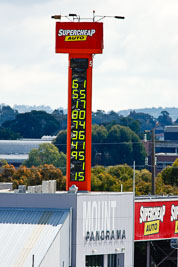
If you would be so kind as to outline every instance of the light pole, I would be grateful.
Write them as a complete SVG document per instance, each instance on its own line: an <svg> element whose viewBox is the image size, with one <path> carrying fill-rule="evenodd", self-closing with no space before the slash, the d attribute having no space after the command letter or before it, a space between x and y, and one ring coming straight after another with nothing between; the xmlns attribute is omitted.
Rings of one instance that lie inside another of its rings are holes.
<svg viewBox="0 0 178 267"><path fill-rule="evenodd" d="M151 128L153 129L151 131L149 130L145 130L145 133L149 133L151 132L151 164L152 180L152 195L155 195L156 190L154 189L156 188L155 185L155 128ZM151 266L150 265L150 241L147 241L147 267Z"/></svg>
<svg viewBox="0 0 178 267"><path fill-rule="evenodd" d="M173 238L172 240L171 238L170 244L171 248L172 248L177 250L177 267L178 267L178 239L177 238Z"/></svg>
<svg viewBox="0 0 178 267"><path fill-rule="evenodd" d="M156 173L155 168L155 128L151 129L153 130L146 130L143 132L147 133L151 133L151 165L152 181L152 195L155 195L156 191L155 180Z"/></svg>
<svg viewBox="0 0 178 267"><path fill-rule="evenodd" d="M155 182L155 128L153 128L151 132L152 134L152 159L151 163L152 163L151 169L152 171L151 170L152 174L152 195L155 195L156 190L154 189L156 189Z"/></svg>

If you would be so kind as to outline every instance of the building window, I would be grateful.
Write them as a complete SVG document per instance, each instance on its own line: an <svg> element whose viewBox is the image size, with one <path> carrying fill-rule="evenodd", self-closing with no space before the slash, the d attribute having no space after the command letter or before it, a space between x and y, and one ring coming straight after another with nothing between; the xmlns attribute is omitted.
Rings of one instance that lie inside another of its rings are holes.
<svg viewBox="0 0 178 267"><path fill-rule="evenodd" d="M108 257L108 263L107 267L116 267L117 266L116 263L116 254L109 254Z"/></svg>
<svg viewBox="0 0 178 267"><path fill-rule="evenodd" d="M95 256L91 255L93 256L86 256L86 262L85 266L88 267L102 267L104 266L103 261L103 255L93 255Z"/></svg>

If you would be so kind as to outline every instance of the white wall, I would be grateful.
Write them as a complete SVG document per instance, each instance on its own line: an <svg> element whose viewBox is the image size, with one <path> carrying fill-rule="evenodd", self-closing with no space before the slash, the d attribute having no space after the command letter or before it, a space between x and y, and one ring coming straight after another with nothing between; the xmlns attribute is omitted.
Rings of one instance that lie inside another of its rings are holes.
<svg viewBox="0 0 178 267"><path fill-rule="evenodd" d="M85 255L101 255L114 254L121 253L124 257L124 266L122 262L121 266L133 267L132 259L133 261L133 243L134 245L133 236L133 193L104 193L78 194L77 203L77 225L76 256L76 263L75 267L79 267L85 266ZM87 232L96 234L96 230L101 233L102 229L106 237L106 230L110 231L114 230L115 234L117 230L125 231L125 238L121 238L117 239L116 235L112 238L107 239L105 238L99 240L94 237L94 240L89 238L86 241L86 234Z"/></svg>
<svg viewBox="0 0 178 267"><path fill-rule="evenodd" d="M69 262L69 248L70 240L69 235L70 229L69 231L70 223L70 216L68 216L65 222L62 227L61 231L60 232L60 267L68 267L70 265ZM63 264L64 261L64 266ZM47 266L49 267L49 265Z"/></svg>
<svg viewBox="0 0 178 267"><path fill-rule="evenodd" d="M69 216L68 216L59 232L51 246L48 251L41 264L40 263L40 267L50 267L48 266L55 267L68 267L69 265Z"/></svg>

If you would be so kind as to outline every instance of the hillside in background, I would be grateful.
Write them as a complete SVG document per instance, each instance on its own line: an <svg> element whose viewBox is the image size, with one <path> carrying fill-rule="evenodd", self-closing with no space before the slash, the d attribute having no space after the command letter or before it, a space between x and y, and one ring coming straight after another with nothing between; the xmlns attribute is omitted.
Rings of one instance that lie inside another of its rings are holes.
<svg viewBox="0 0 178 267"><path fill-rule="evenodd" d="M131 113L130 112L134 111L137 113L143 113L148 114L155 118L158 118L161 114L162 111L166 111L168 112L170 117L172 118L173 122L177 120L178 116L178 108L174 107L168 107L162 108L164 107L159 107L157 108L154 107L150 108L133 109L119 110L117 113L118 115L126 117L127 116ZM12 108L8 105L4 104L0 104L1 108L1 110L3 106L10 107L10 108L15 110L14 114L15 113L21 113L30 112L33 110L40 111L44 111L51 114L55 111L61 111L64 113L62 114L67 114L67 109L60 107L55 110L53 110L50 106L40 105L39 106L35 105L31 106L32 105L19 105L15 104ZM107 114L111 113L111 111L109 112L105 112L105 114ZM8 119L6 119L2 121L6 121ZM12 116L12 111L11 114Z"/></svg>
<svg viewBox="0 0 178 267"><path fill-rule="evenodd" d="M27 105L19 105L15 104L13 107L13 109L17 110L19 114L20 113L31 112L32 110L41 111L46 111L48 113L52 113L53 111L50 106L46 106L42 105L38 106L34 105L33 106Z"/></svg>
<svg viewBox="0 0 178 267"><path fill-rule="evenodd" d="M20 137L29 138L40 138L44 135L56 135L59 131L67 129L67 115L62 108L56 109L53 112L50 107L46 107L49 112L40 109L45 109L45 106L38 106L38 110L34 110L27 112L20 112L17 110L13 109L9 106L2 104L0 107L0 139L11 139ZM107 112L103 110L97 110L96 112L92 112L92 125L103 125L108 130L112 128L112 126L117 125L128 127L133 131L141 138L143 137L144 130L150 130L156 126L163 127L169 125L173 125L174 123L178 123L178 108L167 108L168 112L162 108L155 108L151 109L141 109L142 112L138 112L139 110L134 111L128 110L123 113L129 115L122 115L113 111ZM151 111L155 110L157 112L155 116L150 115ZM31 106L31 108L36 108L36 106ZM25 105L19 106L25 108ZM172 116L170 115L169 111L171 112Z"/></svg>
<svg viewBox="0 0 178 267"><path fill-rule="evenodd" d="M131 111L135 111L137 113L144 113L149 114L155 118L158 118L161 114L162 111L167 111L174 122L178 117L178 108L172 107L166 107L164 108L160 107L156 108L152 107L152 108L133 109L122 110L118 111L118 114L123 116L127 116L129 115Z"/></svg>
<svg viewBox="0 0 178 267"><path fill-rule="evenodd" d="M36 106L37 105L30 106L32 105L19 105L15 104L13 107L13 109L17 110L20 113L31 112L33 110L40 111L44 111L51 114L54 110L49 106L42 105ZM64 107L60 107L56 110L62 110L65 115L67 113L67 109L62 108Z"/></svg>
<svg viewBox="0 0 178 267"><path fill-rule="evenodd" d="M18 111L14 109L13 109L9 106L7 106L3 104L1 104L0 107L0 125L1 125L6 121L14 120L15 119L17 114L18 114Z"/></svg>

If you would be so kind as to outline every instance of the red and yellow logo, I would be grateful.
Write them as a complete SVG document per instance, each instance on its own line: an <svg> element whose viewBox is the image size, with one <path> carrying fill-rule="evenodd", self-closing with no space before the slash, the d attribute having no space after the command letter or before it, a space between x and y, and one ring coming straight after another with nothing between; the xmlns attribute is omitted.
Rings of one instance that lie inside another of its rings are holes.
<svg viewBox="0 0 178 267"><path fill-rule="evenodd" d="M160 221L163 222L166 209L165 205L164 205L160 207L145 207L141 206L140 211L140 224L144 223L144 236L152 235L155 234L159 233L160 229Z"/></svg>
<svg viewBox="0 0 178 267"><path fill-rule="evenodd" d="M87 35L82 35L80 36L67 36L65 37L65 41L86 41L87 39Z"/></svg>
<svg viewBox="0 0 178 267"><path fill-rule="evenodd" d="M76 29L72 30L68 30L60 29L58 33L59 38L61 36L65 36L65 41L86 41L88 36L92 37L95 33L96 31L95 29L85 30L74 30Z"/></svg>
<svg viewBox="0 0 178 267"><path fill-rule="evenodd" d="M145 222L144 229L144 235L147 236L145 235L150 235L159 233L160 220L154 220L156 221Z"/></svg>
<svg viewBox="0 0 178 267"><path fill-rule="evenodd" d="M172 222L175 221L175 234L178 234L178 206L172 205L171 208L171 220Z"/></svg>

